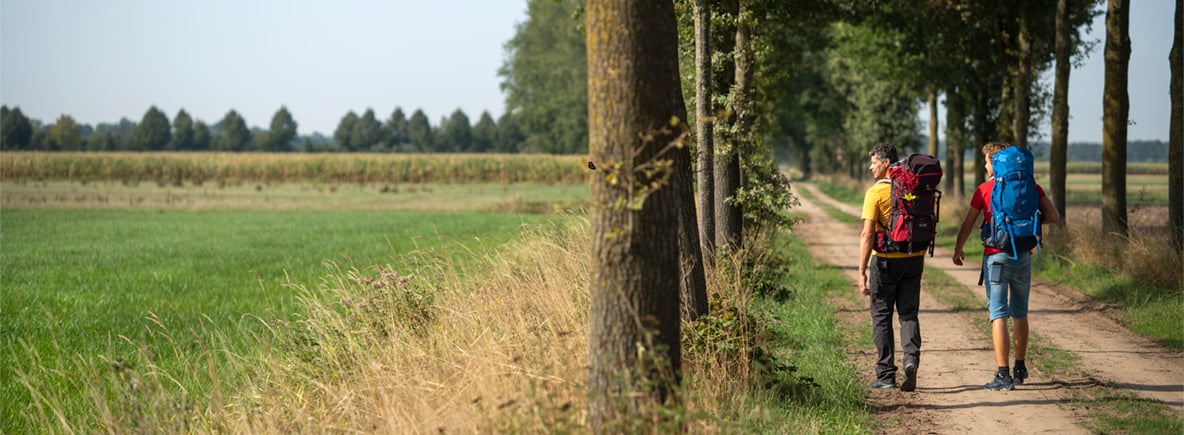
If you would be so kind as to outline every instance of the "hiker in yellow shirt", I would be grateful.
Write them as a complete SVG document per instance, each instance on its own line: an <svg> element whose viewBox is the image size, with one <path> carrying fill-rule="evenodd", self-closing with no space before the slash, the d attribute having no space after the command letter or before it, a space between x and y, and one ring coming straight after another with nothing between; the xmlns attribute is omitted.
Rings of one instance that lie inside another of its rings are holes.
<svg viewBox="0 0 1184 435"><path fill-rule="evenodd" d="M873 388L882 389L897 388L894 339L892 320L894 309L899 317L904 375L899 388L903 391L914 391L916 384L916 377L922 343L917 319L921 279L924 263L924 250L912 253L896 252L880 252L875 249L877 234L884 232L883 223L887 222L891 208L891 183L886 180L889 166L898 160L897 150L892 144L881 143L874 146L869 155L869 170L878 181L866 191L862 213L863 229L860 237L859 287L861 294L869 297L874 341L877 350L876 379L872 384Z"/></svg>

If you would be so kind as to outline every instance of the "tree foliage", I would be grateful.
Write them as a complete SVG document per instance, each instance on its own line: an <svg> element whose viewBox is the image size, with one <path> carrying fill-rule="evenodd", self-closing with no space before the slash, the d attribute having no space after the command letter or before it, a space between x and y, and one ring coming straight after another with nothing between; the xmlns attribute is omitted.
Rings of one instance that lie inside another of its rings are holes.
<svg viewBox="0 0 1184 435"><path fill-rule="evenodd" d="M574 0L530 0L527 7L528 19L519 25L515 36L506 43L506 61L498 73L503 79L502 88L506 95L506 109L526 138L523 151L553 153L583 153L587 151L587 79L584 38L576 13L581 2Z"/></svg>
<svg viewBox="0 0 1184 435"><path fill-rule="evenodd" d="M408 139L415 149L421 152L426 152L434 150L433 130L429 120L426 115L421 109L417 109L408 120Z"/></svg>
<svg viewBox="0 0 1184 435"><path fill-rule="evenodd" d="M46 140L49 150L77 151L82 149L83 143L80 128L76 121L70 115L62 114L50 128Z"/></svg>
<svg viewBox="0 0 1184 435"><path fill-rule="evenodd" d="M356 113L350 111L340 120L338 126L333 135L337 148L344 152L357 151L357 145L352 141L354 127L358 120Z"/></svg>
<svg viewBox="0 0 1184 435"><path fill-rule="evenodd" d="M483 153L492 151L497 138L498 128L497 124L488 111L484 111L476 124L472 127L472 144L470 152Z"/></svg>
<svg viewBox="0 0 1184 435"><path fill-rule="evenodd" d="M408 130L408 120L404 112L401 107L396 107L391 114L383 126L386 134L388 148L394 151L399 151L410 142Z"/></svg>
<svg viewBox="0 0 1184 435"><path fill-rule="evenodd" d="M152 105L144 115L141 121L136 127L133 133L131 142L132 150L141 151L157 151L164 150L166 146L171 140L171 124L167 116L161 111Z"/></svg>
<svg viewBox="0 0 1184 435"><path fill-rule="evenodd" d="M470 121L466 114L460 109L456 109L448 118L444 119L439 128L436 136L435 151L440 152L472 152L471 148L472 140L472 129Z"/></svg>
<svg viewBox="0 0 1184 435"><path fill-rule="evenodd" d="M358 151L384 151L385 145L381 124L377 119L373 110L368 108L353 124L350 133L349 143L353 150Z"/></svg>
<svg viewBox="0 0 1184 435"><path fill-rule="evenodd" d="M230 110L217 125L218 128L221 132L214 141L216 150L234 152L247 150L248 143L250 144L252 136L250 131L247 126L245 119L234 110Z"/></svg>
<svg viewBox="0 0 1184 435"><path fill-rule="evenodd" d="M0 148L11 150L29 149L33 130L31 122L22 112L18 106L10 109L5 105L0 108Z"/></svg>
<svg viewBox="0 0 1184 435"><path fill-rule="evenodd" d="M265 151L277 152L278 151L287 151L291 150L292 141L296 138L298 125L286 107L282 106L273 116L271 122L267 137L267 145Z"/></svg>
<svg viewBox="0 0 1184 435"><path fill-rule="evenodd" d="M180 109L174 118L172 124L173 132L171 140L166 149L177 151L175 150L185 151L199 149L196 145L194 123L192 118L184 109Z"/></svg>

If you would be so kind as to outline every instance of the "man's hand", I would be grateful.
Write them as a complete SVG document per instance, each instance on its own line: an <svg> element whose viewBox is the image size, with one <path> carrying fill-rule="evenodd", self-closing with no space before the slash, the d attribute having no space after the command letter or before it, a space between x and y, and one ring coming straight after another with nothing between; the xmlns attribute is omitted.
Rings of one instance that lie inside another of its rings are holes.
<svg viewBox="0 0 1184 435"><path fill-rule="evenodd" d="M866 269L861 268L859 274L860 272L860 276L859 285L860 293L864 296L870 296L870 289L868 285L868 278Z"/></svg>
<svg viewBox="0 0 1184 435"><path fill-rule="evenodd" d="M955 249L952 260L955 265L961 266L964 264L965 256L963 249Z"/></svg>

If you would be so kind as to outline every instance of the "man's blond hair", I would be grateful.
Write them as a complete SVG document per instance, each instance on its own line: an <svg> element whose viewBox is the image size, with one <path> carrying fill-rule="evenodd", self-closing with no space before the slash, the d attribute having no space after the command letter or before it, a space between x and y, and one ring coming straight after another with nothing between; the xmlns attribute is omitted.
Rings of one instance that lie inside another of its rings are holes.
<svg viewBox="0 0 1184 435"><path fill-rule="evenodd" d="M1005 142L991 142L986 144L982 147L982 151L984 154L987 160L990 160L995 153L1006 148L1013 146L1012 144Z"/></svg>

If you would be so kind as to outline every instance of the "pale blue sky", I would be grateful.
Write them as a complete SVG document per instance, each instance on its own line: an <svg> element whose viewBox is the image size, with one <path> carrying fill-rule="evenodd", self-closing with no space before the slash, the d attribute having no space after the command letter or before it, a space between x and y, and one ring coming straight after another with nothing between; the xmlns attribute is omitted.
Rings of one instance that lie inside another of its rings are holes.
<svg viewBox="0 0 1184 435"><path fill-rule="evenodd" d="M460 107L475 124L483 110L497 118L505 109L497 71L504 57L504 43L514 35L515 25L526 18L526 0L393 1L241 0L168 1L150 0L0 0L0 100L11 107L19 106L25 114L51 124L63 112L83 123L116 122L123 116L138 122L152 104L173 118L180 108L212 125L233 108L251 125L266 128L281 105L286 106L298 123L301 135L317 131L331 136L342 116L352 109L359 115L370 107L382 121L399 105L408 116L421 107L434 125Z"/></svg>
<svg viewBox="0 0 1184 435"><path fill-rule="evenodd" d="M475 122L483 110L499 117L505 107L497 71L504 59L504 43L514 35L515 25L525 20L526 0L391 1L211 0L196 2L136 0L0 0L0 101L48 124L64 112L82 123L116 122L123 116L138 122L149 106L155 105L171 117L181 108L212 125L234 108L252 125L266 128L276 110L284 104L298 121L301 135L317 131L330 136L343 114L373 109L382 120L398 105L409 115L420 107L434 124L460 107ZM1168 138L1168 64L1174 3L1170 0L1139 0L1132 6L1131 33L1133 48L1130 74L1131 140ZM1072 71L1070 141L1100 141L1103 69L1100 43L1083 66ZM1093 27L1093 39L1104 36L1103 16ZM1047 139L1048 125L1039 128Z"/></svg>

